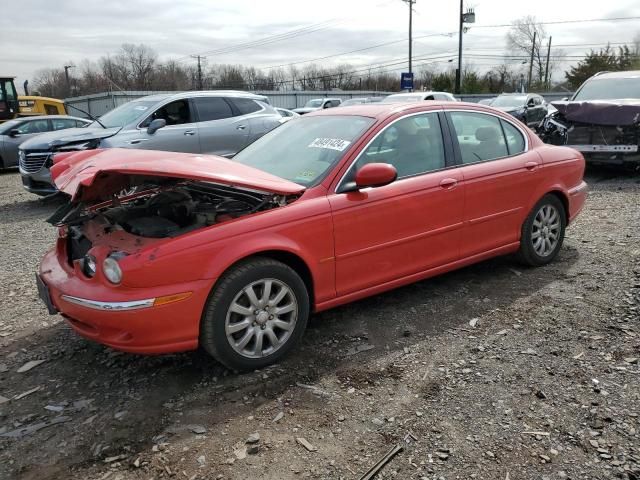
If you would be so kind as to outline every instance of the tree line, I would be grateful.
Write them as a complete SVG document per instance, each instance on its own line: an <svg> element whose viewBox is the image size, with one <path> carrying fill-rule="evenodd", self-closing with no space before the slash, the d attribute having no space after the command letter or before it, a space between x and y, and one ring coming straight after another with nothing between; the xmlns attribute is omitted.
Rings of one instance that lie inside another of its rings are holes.
<svg viewBox="0 0 640 480"><path fill-rule="evenodd" d="M278 90L351 90L396 91L400 89L399 74L380 68L363 68L344 63L333 66L324 66L312 63L302 67L293 65L265 70L246 65L226 64L205 65L199 70L192 58L161 62L156 51L144 44L137 45L124 43L116 54L103 56L96 63L85 59L67 72L62 68L48 68L37 71L31 89L41 95L62 98L117 90L160 91L177 91L201 89ZM462 92L467 93L497 93L518 91L529 82L529 67L531 72L531 92L551 89L550 78L564 54L562 50L554 49L548 62L546 44L551 41L544 28L534 17L524 17L514 22L506 37L506 50L513 55L533 56L533 64L497 63L494 67L481 71L468 61L462 73ZM599 50L593 50L564 73L565 81L559 85L571 91L592 75L603 70L613 71L640 68L640 34L633 43L616 49L609 46ZM455 68L444 69L427 64L418 68L415 74L414 89L453 92L455 85Z"/></svg>

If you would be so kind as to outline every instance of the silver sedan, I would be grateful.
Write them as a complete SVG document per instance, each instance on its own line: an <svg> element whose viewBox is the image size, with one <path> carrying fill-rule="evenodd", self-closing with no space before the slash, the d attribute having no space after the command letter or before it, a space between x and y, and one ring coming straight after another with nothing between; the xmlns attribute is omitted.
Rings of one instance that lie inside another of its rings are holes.
<svg viewBox="0 0 640 480"><path fill-rule="evenodd" d="M4 168L13 167L18 165L18 147L25 141L38 135L43 133L71 128L75 128L87 126L91 122L85 119L68 116L56 115L49 116L37 116L20 118L0 124L0 168Z"/></svg>

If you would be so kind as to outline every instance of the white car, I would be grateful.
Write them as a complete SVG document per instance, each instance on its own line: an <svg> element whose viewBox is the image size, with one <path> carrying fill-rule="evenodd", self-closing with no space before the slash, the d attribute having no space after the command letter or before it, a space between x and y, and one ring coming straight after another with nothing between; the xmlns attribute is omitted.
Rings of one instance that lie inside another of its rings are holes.
<svg viewBox="0 0 640 480"><path fill-rule="evenodd" d="M279 113L282 118L278 121L282 124L296 117L300 117L300 114L288 109L277 107L275 107L275 110Z"/></svg>
<svg viewBox="0 0 640 480"><path fill-rule="evenodd" d="M427 92L415 92L392 94L386 97L382 101L382 103L408 103L428 100L445 101L458 101L452 94L445 92L425 91Z"/></svg>
<svg viewBox="0 0 640 480"><path fill-rule="evenodd" d="M301 115L315 111L339 106L343 102L338 98L318 98L316 99L312 99L307 102L304 107L294 109L293 111Z"/></svg>

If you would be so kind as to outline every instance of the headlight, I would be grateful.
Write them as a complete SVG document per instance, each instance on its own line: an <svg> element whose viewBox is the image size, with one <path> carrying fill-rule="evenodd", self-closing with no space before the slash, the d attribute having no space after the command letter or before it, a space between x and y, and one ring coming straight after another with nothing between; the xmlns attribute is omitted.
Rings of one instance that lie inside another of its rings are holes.
<svg viewBox="0 0 640 480"><path fill-rule="evenodd" d="M26 156L24 150L19 150L18 156L19 158L19 162L20 162L24 163Z"/></svg>
<svg viewBox="0 0 640 480"><path fill-rule="evenodd" d="M96 263L96 259L91 255L86 255L83 260L82 269L85 275L91 278L95 275L97 268Z"/></svg>
<svg viewBox="0 0 640 480"><path fill-rule="evenodd" d="M122 279L122 271L119 265L117 260L111 257L107 257L103 263L103 271L105 276L111 283L115 284L119 284Z"/></svg>

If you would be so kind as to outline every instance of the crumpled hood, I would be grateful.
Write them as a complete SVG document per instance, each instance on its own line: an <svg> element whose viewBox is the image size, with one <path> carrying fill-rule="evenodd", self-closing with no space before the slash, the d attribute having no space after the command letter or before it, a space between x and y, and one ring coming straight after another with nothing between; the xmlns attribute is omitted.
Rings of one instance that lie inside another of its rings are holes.
<svg viewBox="0 0 640 480"><path fill-rule="evenodd" d="M125 188L151 181L158 183L180 180L190 180L210 182L231 187L242 187L275 194L290 195L302 193L305 187L262 171L219 156L144 150L114 149L91 150L58 154L54 156L54 164L51 168L51 175L58 189L70 195L73 201L84 202L108 200L114 194Z"/></svg>
<svg viewBox="0 0 640 480"><path fill-rule="evenodd" d="M122 127L117 127L104 129L100 127L96 128L90 127L88 128L73 128L44 133L26 141L21 144L21 149L28 150L36 149L41 150L56 149L62 146L107 138L115 135L120 131Z"/></svg>
<svg viewBox="0 0 640 480"><path fill-rule="evenodd" d="M618 100L576 101L560 101L551 103L566 120L574 122L613 126L627 126L640 123L640 99L622 99Z"/></svg>

